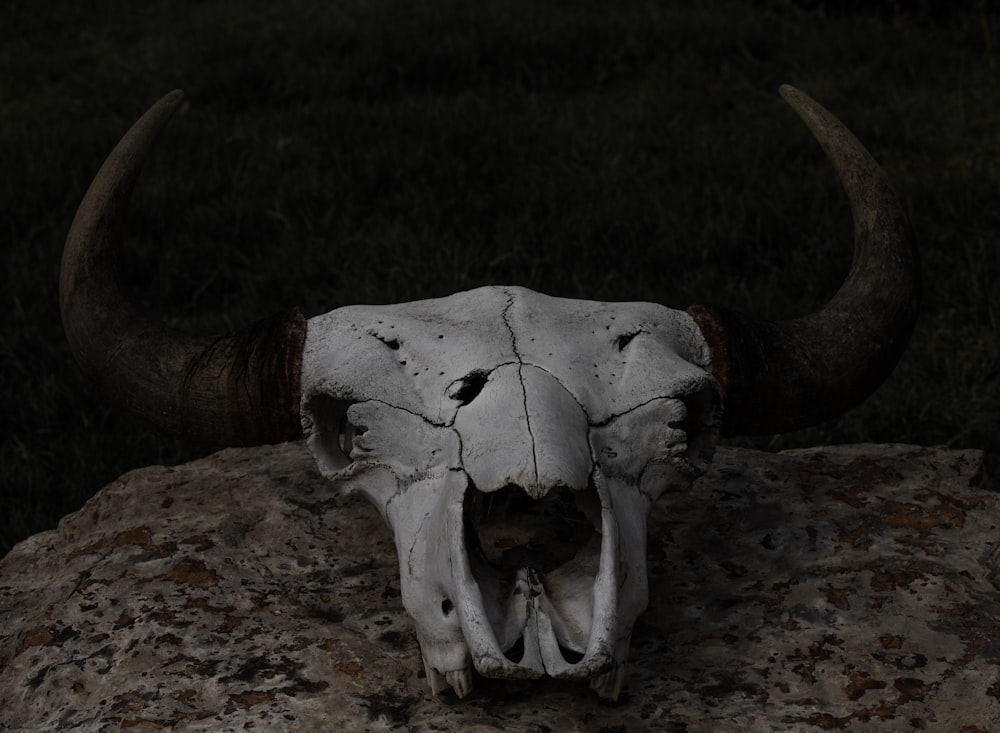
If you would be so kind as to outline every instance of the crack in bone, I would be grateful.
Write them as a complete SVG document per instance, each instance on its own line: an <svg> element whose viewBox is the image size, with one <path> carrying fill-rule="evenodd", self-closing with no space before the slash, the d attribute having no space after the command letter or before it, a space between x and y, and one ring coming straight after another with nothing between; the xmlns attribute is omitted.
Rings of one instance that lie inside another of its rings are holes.
<svg viewBox="0 0 1000 733"><path fill-rule="evenodd" d="M672 395L666 394L653 396L622 411L611 415L599 422L590 424L590 428L600 428L608 425L615 420L638 410L659 400L680 400L678 395L685 394L679 391L677 395Z"/></svg>
<svg viewBox="0 0 1000 733"><path fill-rule="evenodd" d="M523 376L524 361L518 347L516 332L508 320L509 311L514 307L515 298L513 294L505 290L507 301L501 315L503 322L509 333L511 341L511 345L518 363L518 380L520 384L527 431L530 438L535 483L538 484L538 466L536 444L532 428L526 388Z"/></svg>
<svg viewBox="0 0 1000 733"><path fill-rule="evenodd" d="M424 514L414 534L412 543L407 553L407 565L410 575L414 574L414 556L417 552L417 545L420 544L424 525L430 517L430 512Z"/></svg>

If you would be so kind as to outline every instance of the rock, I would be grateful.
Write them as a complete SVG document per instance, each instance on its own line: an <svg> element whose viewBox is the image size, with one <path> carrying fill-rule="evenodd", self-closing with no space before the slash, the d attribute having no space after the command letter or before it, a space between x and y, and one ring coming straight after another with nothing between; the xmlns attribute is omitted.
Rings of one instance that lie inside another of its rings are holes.
<svg viewBox="0 0 1000 733"><path fill-rule="evenodd" d="M860 445L769 453L720 448L712 471L688 494L665 496L649 522L650 608L636 626L623 701L601 704L585 683L476 681L475 692L464 701L429 695L411 623L401 608L396 556L389 530L360 498L339 496L318 474L302 443L224 451L185 466L138 469L109 485L56 529L25 540L0 563L0 730L346 731L822 731L1000 731L1000 497L988 490L981 453L895 445Z"/></svg>

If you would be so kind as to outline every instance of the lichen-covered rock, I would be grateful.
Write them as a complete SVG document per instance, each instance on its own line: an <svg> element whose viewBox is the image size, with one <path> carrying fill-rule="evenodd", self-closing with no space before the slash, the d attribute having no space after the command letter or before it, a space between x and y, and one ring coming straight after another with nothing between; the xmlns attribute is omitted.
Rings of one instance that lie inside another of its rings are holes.
<svg viewBox="0 0 1000 733"><path fill-rule="evenodd" d="M601 704L584 683L481 681L466 701L429 695L412 626L400 605L397 561L390 534L372 509L355 497L341 497L318 476L302 444L225 451L185 466L136 470L111 484L56 529L20 543L0 564L0 730L353 731L906 731L1000 731L1000 498L987 487L980 452L866 445L767 453L721 448L712 471L687 494L665 496L649 522L650 608L636 626L625 693L618 705Z"/></svg>

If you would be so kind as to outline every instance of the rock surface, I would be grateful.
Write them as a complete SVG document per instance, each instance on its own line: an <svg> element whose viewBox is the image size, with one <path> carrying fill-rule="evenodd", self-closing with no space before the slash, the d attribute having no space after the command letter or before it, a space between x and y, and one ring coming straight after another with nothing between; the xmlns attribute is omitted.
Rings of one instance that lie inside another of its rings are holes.
<svg viewBox="0 0 1000 733"><path fill-rule="evenodd" d="M475 692L463 702L429 695L412 627L400 604L396 556L388 529L360 498L340 496L320 478L301 443L227 451L184 466L138 469L108 486L56 529L21 542L0 564L0 730L353 731L799 731L942 731L972 733L1000 730L1000 497L989 490L980 453L893 445L862 445L768 453L720 448L712 471L689 494L664 496L650 522L650 609L637 623L622 702L601 704L584 683L476 681Z"/></svg>

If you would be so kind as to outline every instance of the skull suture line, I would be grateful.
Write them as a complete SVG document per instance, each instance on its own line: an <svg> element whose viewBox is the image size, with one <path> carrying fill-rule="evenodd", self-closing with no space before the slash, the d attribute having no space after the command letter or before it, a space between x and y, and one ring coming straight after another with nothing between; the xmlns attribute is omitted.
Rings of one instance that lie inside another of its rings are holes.
<svg viewBox="0 0 1000 733"><path fill-rule="evenodd" d="M66 333L80 364L130 412L154 428L214 445L251 445L293 439L304 431L321 471L340 486L365 493L393 529L399 561L403 603L414 621L432 691L452 688L462 698L471 690L473 668L487 677L585 677L603 698L619 697L633 624L646 605L645 524L650 507L664 491L685 490L710 462L717 434L765 434L797 429L832 417L861 401L892 372L913 327L919 294L918 258L899 203L874 159L842 124L805 94L786 86L781 93L808 125L836 167L856 221L854 266L837 294L820 310L795 320L772 322L701 304L684 312L649 303L603 303L555 298L517 287L487 287L434 300L399 305L342 307L306 321L297 311L275 317L231 337L195 339L167 330L124 297L114 271L118 227L142 162L182 95L176 91L164 97L131 128L103 165L77 211L63 254L60 295Z"/></svg>

